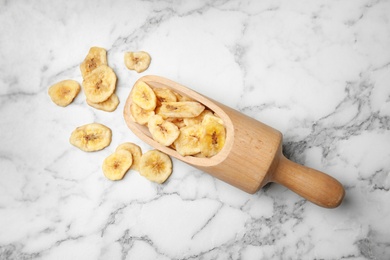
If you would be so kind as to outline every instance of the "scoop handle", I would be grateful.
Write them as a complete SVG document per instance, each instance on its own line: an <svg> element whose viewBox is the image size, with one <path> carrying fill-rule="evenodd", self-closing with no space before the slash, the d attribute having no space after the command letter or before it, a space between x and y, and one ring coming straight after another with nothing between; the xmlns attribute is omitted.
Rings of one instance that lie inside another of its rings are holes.
<svg viewBox="0 0 390 260"><path fill-rule="evenodd" d="M281 184L306 199L319 206L327 208L335 208L339 206L344 198L345 192L342 184L332 177L324 173L308 167L292 162L282 155L280 158L279 163L271 179L271 181Z"/></svg>

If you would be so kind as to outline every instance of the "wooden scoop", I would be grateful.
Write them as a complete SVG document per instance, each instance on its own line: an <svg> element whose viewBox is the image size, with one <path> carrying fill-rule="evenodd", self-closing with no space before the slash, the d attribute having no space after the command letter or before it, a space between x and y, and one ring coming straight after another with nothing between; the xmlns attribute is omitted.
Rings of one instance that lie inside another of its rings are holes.
<svg viewBox="0 0 390 260"><path fill-rule="evenodd" d="M176 158L249 193L253 194L269 182L276 182L288 188L308 200L320 206L328 208L334 208L340 205L345 194L343 186L334 178L324 173L295 163L287 159L282 153L282 134L278 131L225 105L221 104L179 84L163 77L149 75L140 78L137 82L143 81L153 88L168 88L180 94L191 98L201 103L213 111L224 121L226 128L226 140L223 149L216 155L210 158L201 158L190 156L182 156L174 150L164 146L153 140L147 128L134 122L130 112L131 92L126 102L124 110L124 118L129 128L141 139L156 149Z"/></svg>

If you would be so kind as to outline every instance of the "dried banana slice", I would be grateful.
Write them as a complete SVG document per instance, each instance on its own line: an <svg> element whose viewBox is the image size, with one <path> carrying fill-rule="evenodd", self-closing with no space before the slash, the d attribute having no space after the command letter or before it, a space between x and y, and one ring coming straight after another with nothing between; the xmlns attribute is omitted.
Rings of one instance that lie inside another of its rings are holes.
<svg viewBox="0 0 390 260"><path fill-rule="evenodd" d="M208 114L206 115L205 115L202 121L202 125L208 125L209 123L213 121L214 122L218 123L222 125L224 125L224 123L222 119L218 117L213 114Z"/></svg>
<svg viewBox="0 0 390 260"><path fill-rule="evenodd" d="M187 101L194 101L194 100L186 96L183 96L178 93L175 92L175 93L177 100L178 101L182 102Z"/></svg>
<svg viewBox="0 0 390 260"><path fill-rule="evenodd" d="M154 140L165 146L168 146L172 144L176 139L179 136L180 132L177 126L174 124L170 122L166 121L159 115L155 115L150 118L150 119L148 123L148 128Z"/></svg>
<svg viewBox="0 0 390 260"><path fill-rule="evenodd" d="M200 138L202 134L202 127L199 123L198 125L194 125L181 128L179 137L175 140L174 145L177 152L182 156L193 155L201 152L200 145Z"/></svg>
<svg viewBox="0 0 390 260"><path fill-rule="evenodd" d="M117 78L115 72L111 68L106 65L102 65L92 71L85 79L84 77L83 85L83 89L86 96L89 101L96 103L102 102L106 100L114 93L116 85Z"/></svg>
<svg viewBox="0 0 390 260"><path fill-rule="evenodd" d="M84 60L80 65L80 70L83 78L84 78L88 75L95 69L101 65L107 65L107 54L106 50L100 47L91 47L87 55Z"/></svg>
<svg viewBox="0 0 390 260"><path fill-rule="evenodd" d="M186 126L185 122L184 124L184 119L182 118L166 118L165 120L172 123L176 125L179 129Z"/></svg>
<svg viewBox="0 0 390 260"><path fill-rule="evenodd" d="M80 86L78 82L73 80L63 80L53 85L49 88L48 93L52 101L59 106L65 107L69 105L74 99L78 94L80 91Z"/></svg>
<svg viewBox="0 0 390 260"><path fill-rule="evenodd" d="M126 52L124 56L124 62L126 67L130 70L134 70L140 73L146 70L149 66L151 61L151 57L148 53L143 51L138 51L140 52Z"/></svg>
<svg viewBox="0 0 390 260"><path fill-rule="evenodd" d="M119 104L119 99L118 97L114 92L108 99L102 102L97 103L91 102L91 101L87 99L87 104L94 108L108 112L112 112L116 110L116 109Z"/></svg>
<svg viewBox="0 0 390 260"><path fill-rule="evenodd" d="M175 93L169 89L165 88L154 88L153 90L156 96L157 100L158 106L160 106L162 102L176 102L177 100Z"/></svg>
<svg viewBox="0 0 390 260"><path fill-rule="evenodd" d="M202 125L203 129L200 139L200 144L201 152L204 156L209 157L211 157L217 154L223 147L225 143L225 141L226 135L224 126L214 121L210 121L207 125Z"/></svg>
<svg viewBox="0 0 390 260"><path fill-rule="evenodd" d="M106 178L110 179L111 180L121 180L125 175L131 166L133 161L131 152L130 152L126 150L119 150L108 156L104 161L102 167L103 172Z"/></svg>
<svg viewBox="0 0 390 260"><path fill-rule="evenodd" d="M156 107L157 100L156 96L154 92L145 82L139 80L133 88L131 96L132 100L132 102L136 104L142 108L146 110L154 110Z"/></svg>
<svg viewBox="0 0 390 260"><path fill-rule="evenodd" d="M127 143L123 143L117 147L116 151L122 150L126 150L130 152L132 155L132 157L133 161L130 169L137 170L138 172L139 168L140 160L142 155L142 151L140 147L134 143L126 142Z"/></svg>
<svg viewBox="0 0 390 260"><path fill-rule="evenodd" d="M101 124L97 123L93 123L85 125L76 128L72 133L70 139L70 143L75 146L84 151L89 152L101 150L108 146L111 142L112 134L111 129Z"/></svg>
<svg viewBox="0 0 390 260"><path fill-rule="evenodd" d="M184 118L183 120L185 125L188 126L199 124L201 124L203 120L206 115L213 115L213 112L207 109L205 109L199 116L191 118Z"/></svg>
<svg viewBox="0 0 390 260"><path fill-rule="evenodd" d="M140 174L149 180L160 184L165 182L172 173L172 162L169 156L157 150L151 150L142 155L140 162L139 168L140 170Z"/></svg>
<svg viewBox="0 0 390 260"><path fill-rule="evenodd" d="M168 118L169 117L178 117L182 118L187 117L195 117L199 115L206 108L198 102L192 101L185 101L183 102L163 102L159 110L159 114L164 117Z"/></svg>
<svg viewBox="0 0 390 260"><path fill-rule="evenodd" d="M132 103L130 107L130 111L132 116L133 116L134 121L142 125L146 125L151 117L155 115L155 112L152 110L145 110L140 107L134 103Z"/></svg>

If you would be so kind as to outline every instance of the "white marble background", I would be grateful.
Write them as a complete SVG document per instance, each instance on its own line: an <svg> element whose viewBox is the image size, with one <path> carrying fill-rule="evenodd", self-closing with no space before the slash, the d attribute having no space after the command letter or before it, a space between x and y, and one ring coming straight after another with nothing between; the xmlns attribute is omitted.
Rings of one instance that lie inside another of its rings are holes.
<svg viewBox="0 0 390 260"><path fill-rule="evenodd" d="M390 259L390 1L359 0L339 1L243 1L44 1L0 0L0 259ZM345 184L346 196L343 204L337 209L324 209L309 203L285 188L275 184L267 186L253 195L246 194L176 160L171 178L163 186L152 183L132 171L120 182L107 181L101 171L101 162L121 143L127 141L138 143L144 151L151 149L128 130L122 116L124 102L133 83L143 74L161 75L177 81L278 129L284 133L284 147L286 155L295 161L328 173ZM117 89L121 104L114 113L106 113L89 107L82 92L67 108L56 107L46 93L50 85L62 79L82 80L78 67L91 46L101 46L108 50L109 65L113 67L119 78ZM113 130L113 141L107 149L95 153L85 153L71 146L68 141L71 132L75 127L95 121L105 124ZM126 70L123 61L123 52L132 50L146 50L152 55L150 69L141 74Z"/></svg>

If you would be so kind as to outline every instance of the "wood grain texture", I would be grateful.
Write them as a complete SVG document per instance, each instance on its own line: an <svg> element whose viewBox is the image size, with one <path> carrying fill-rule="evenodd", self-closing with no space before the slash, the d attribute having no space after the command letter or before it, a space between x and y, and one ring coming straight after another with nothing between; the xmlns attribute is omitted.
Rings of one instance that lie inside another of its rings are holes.
<svg viewBox="0 0 390 260"><path fill-rule="evenodd" d="M178 93L189 97L203 104L213 111L224 121L226 129L226 141L223 149L216 155L210 158L199 158L191 156L182 156L174 150L164 146L153 140L147 128L134 122L130 113L131 97L130 93L124 108L124 116L126 124L139 138L155 148L182 161L210 174L215 177L249 193L254 193L269 182L276 182L288 188L317 205L328 208L338 207L344 196L344 188L337 180L326 174L292 162L285 158L282 153L282 134L277 130L226 106L204 96L171 80L158 76L148 75L141 78L137 81L143 81L153 88L169 88Z"/></svg>

